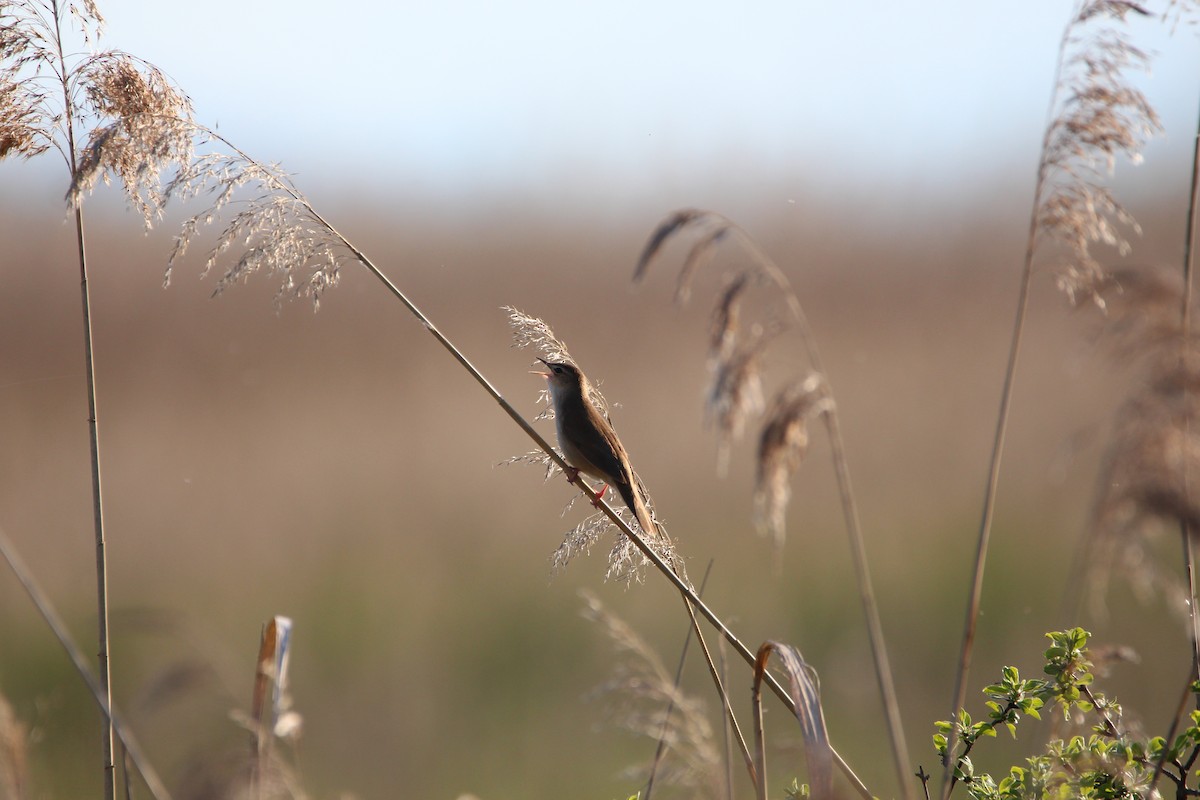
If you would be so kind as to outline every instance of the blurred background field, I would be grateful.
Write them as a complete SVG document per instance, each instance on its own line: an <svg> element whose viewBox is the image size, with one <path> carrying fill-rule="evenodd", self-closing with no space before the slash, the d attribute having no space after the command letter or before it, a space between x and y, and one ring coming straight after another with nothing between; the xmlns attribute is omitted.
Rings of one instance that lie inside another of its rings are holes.
<svg viewBox="0 0 1200 800"><path fill-rule="evenodd" d="M245 741L229 714L248 705L259 626L274 613L294 617L293 696L306 725L295 759L312 797L628 797L640 783L619 773L654 748L603 725L603 703L584 697L611 672L614 655L598 628L580 618L580 588L590 589L674 662L686 627L675 596L655 575L642 585L603 584L604 548L553 574L547 559L584 507L559 515L573 492L529 467L496 465L532 445L370 275L349 269L315 315L303 302L272 310L273 282L260 276L213 299L196 253L162 289L162 268L180 212L147 235L110 188L87 207L113 620L115 698L168 783L182 788ZM1034 113L1005 150L962 150L939 168L858 169L856 152L800 150L777 163L736 141L718 159L671 160L623 185L575 152L577 168L537 181L482 181L439 192L350 165L353 140L300 154L300 183L320 210L391 276L517 407L533 417L542 380L528 373L533 354L511 349L504 304L546 319L617 408L613 420L696 578L715 560L706 599L751 646L771 637L797 645L820 674L832 740L878 796L897 795L823 430L798 475L781 563L751 527L752 446L736 448L727 478L715 477L715 448L702 416L706 306L718 274L709 272L686 310L671 306L671 278L685 249L674 246L635 292L628 281L644 240L665 213L682 205L714 208L741 223L785 270L812 320L839 407L913 759L932 772L931 722L946 717L1028 215L1041 119ZM1046 268L1038 273L999 501L972 687L992 682L1004 662L1036 670L1045 631L1082 623L1100 644L1132 645L1143 661L1117 668L1108 687L1132 717L1164 729L1187 668L1184 619L1162 595L1134 600L1126 583L1114 581L1107 617L1064 618L1059 583L1080 548L1108 419L1131 380L1100 337L1096 309L1069 309ZM77 267L60 200L66 181L43 165L5 165L0 173L0 431L0 522L63 610L84 649L92 647L94 577ZM14 581L0 576L0 688L30 728L35 797L77 797L96 793L99 715ZM1176 131L1137 171L1121 167L1119 187L1145 230L1129 263L1175 263L1182 239L1188 134ZM797 751L771 756L775 785L801 769ZM733 664L732 690L748 712L749 672ZM785 346L766 368L783 377L799 368ZM697 661L685 682L717 708ZM1051 78L1045 73L1029 105L1042 109ZM1167 536L1157 555L1174 564L1179 545ZM777 706L767 722L787 737L787 721ZM145 54L172 73L169 55Z"/></svg>

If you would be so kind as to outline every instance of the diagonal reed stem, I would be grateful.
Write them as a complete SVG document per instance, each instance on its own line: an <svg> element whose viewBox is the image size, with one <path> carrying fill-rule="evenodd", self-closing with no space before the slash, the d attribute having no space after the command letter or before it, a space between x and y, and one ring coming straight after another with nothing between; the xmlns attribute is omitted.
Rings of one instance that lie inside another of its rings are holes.
<svg viewBox="0 0 1200 800"><path fill-rule="evenodd" d="M111 703L107 689L89 667L86 656L71 638L67 627L4 531L0 528L0 556L4 559L34 605L65 651L99 707L110 729L114 731L123 745L128 756L155 800L170 800L170 794L139 746L131 731L127 728Z"/></svg>
<svg viewBox="0 0 1200 800"><path fill-rule="evenodd" d="M302 207L311 220L323 229L372 275L417 319L434 338L472 377L515 424L560 468L570 467L543 436L510 404L481 372L395 283L358 248L325 219L298 190L216 132L187 120L199 132L228 147L247 163L257 166L269 179L269 188L286 194ZM689 607L705 618L738 653L747 664L754 667L756 656L698 596L685 579L669 564L602 499L582 480L575 485L610 521L678 590ZM833 750L833 760L864 800L872 800L871 793L839 754ZM774 677L768 674L765 679L769 687L794 715L795 702Z"/></svg>
<svg viewBox="0 0 1200 800"><path fill-rule="evenodd" d="M382 271L317 212L305 203L314 220L324 227L421 322L426 329L471 375L513 421L562 469L569 466L538 431L513 407L469 360ZM686 582L602 499L584 482L578 482L577 486L676 588L690 605L714 626L748 664L754 666L755 655L696 594ZM865 800L871 800L872 795L846 762L834 751L834 761ZM789 695L773 676L767 675L767 682L771 689L794 714L794 704ZM296 200L304 202L297 193Z"/></svg>
<svg viewBox="0 0 1200 800"><path fill-rule="evenodd" d="M1047 116L1035 182L1019 288L995 431L986 480L982 512L978 531L975 564L966 608L950 716L952 724L948 739L940 792L939 796L945 800L953 787L953 775L957 760L954 754L959 739L957 727L958 711L964 706L967 684L976 632L986 560L995 510L998 483L1027 312L1037 240L1039 210L1048 177L1047 155L1054 127L1054 111L1057 106L1071 23L1069 22L1060 40Z"/></svg>
<svg viewBox="0 0 1200 800"><path fill-rule="evenodd" d="M686 596L681 596L688 613L692 629L696 636L712 681L722 705L724 719L728 724L739 747L752 782L757 785L760 779L754 767L754 763L732 707L723 679L717 668L693 609Z"/></svg>

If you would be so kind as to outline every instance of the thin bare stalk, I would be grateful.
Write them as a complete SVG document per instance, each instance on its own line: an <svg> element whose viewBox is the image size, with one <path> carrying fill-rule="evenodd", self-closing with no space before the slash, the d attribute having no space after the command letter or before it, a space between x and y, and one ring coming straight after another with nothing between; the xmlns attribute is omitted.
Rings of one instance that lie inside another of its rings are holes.
<svg viewBox="0 0 1200 800"><path fill-rule="evenodd" d="M650 769L644 794L644 800L650 800L659 767L666 749L666 737L671 717L675 707L673 695L665 711L655 752ZM687 654L692 639L694 620L689 625L681 651L674 678L674 686L677 691L681 682ZM703 596L714 561L710 559L701 582L698 592L698 596Z"/></svg>
<svg viewBox="0 0 1200 800"><path fill-rule="evenodd" d="M760 778L755 769L753 760L735 715L723 680L720 673L717 669L698 622L694 611L685 595L683 600L689 615L692 627L704 655L706 664L710 675L722 704L725 720L728 724L739 747L752 782L757 786Z"/></svg>
<svg viewBox="0 0 1200 800"><path fill-rule="evenodd" d="M996 427L989 463L981 518L978 531L975 563L965 616L951 709L951 720L958 720L958 711L965 703L966 686L973 650L987 554L995 508L999 474L1004 448L1017 367L1024 333L1039 220L1039 205L1042 198L1048 171L1044 155L1050 146L1057 95L1056 90L1051 97L1042 147L1043 158L1039 159L1026 245ZM948 739L940 796L947 799L951 789L958 735L953 727ZM1058 88L1063 67L1068 39L1065 31L1060 41L1053 85Z"/></svg>
<svg viewBox="0 0 1200 800"><path fill-rule="evenodd" d="M755 686L756 690L753 705L753 715L756 750L755 764L758 771L763 777L761 781L756 782L756 800L767 800L765 734L763 712L761 698L757 693L757 682Z"/></svg>
<svg viewBox="0 0 1200 800"><path fill-rule="evenodd" d="M1197 679L1196 666L1194 662L1190 668L1188 677L1185 681L1180 696L1172 721L1164 740L1168 743L1174 742L1179 728L1187 712L1188 698L1193 696L1192 685ZM1155 787L1161 775L1167 758L1170 753L1169 748L1164 748L1162 754L1155 764L1155 770L1148 786Z"/></svg>
<svg viewBox="0 0 1200 800"><path fill-rule="evenodd" d="M723 737L724 765L726 800L734 800L732 737L731 727L728 717L723 717L722 733ZM726 658L726 642L722 639L718 639L718 645L720 672L724 681L728 682L728 662Z"/></svg>
<svg viewBox="0 0 1200 800"><path fill-rule="evenodd" d="M111 706L111 682L109 664L108 597L104 525L103 520L97 408L95 385L94 356L83 214L81 203L74 206L74 220L80 276L88 416L96 563L98 638L98 675L107 706ZM63 47L60 6L58 0L51 0L51 10L54 20L54 33L60 67L59 72L64 104L64 116L67 139L67 155L72 176L78 171L78 160L74 129L74 106ZM115 796L115 770L113 754L113 729L111 717L106 717L102 737L104 800L112 800Z"/></svg>
<svg viewBox="0 0 1200 800"><path fill-rule="evenodd" d="M874 662L877 684L885 711L893 762L903 797L911 799L909 756L891 667L871 575L857 504L854 497L837 408L833 406L823 415L829 438L841 503L855 569L856 581L867 626L868 637ZM817 345L806 316L801 310L797 315L798 324L807 348L811 365L816 372L828 379Z"/></svg>
<svg viewBox="0 0 1200 800"><path fill-rule="evenodd" d="M1198 119L1193 156L1182 263L1183 282L1180 313L1181 322L1180 359L1181 374L1187 374L1188 354L1191 347L1191 310L1193 265L1198 197L1200 190L1200 119ZM1197 588L1197 545L1186 514L1180 516L1180 530L1184 548L1184 560L1189 592L1189 611L1194 667L1200 674L1200 616L1197 609L1198 593ZM1190 473L1188 459L1183 458L1182 481L1185 507L1190 507ZM1183 442L1190 441L1190 415L1184 411L1182 416ZM1181 391L1186 391L1187 382L1183 382Z"/></svg>
<svg viewBox="0 0 1200 800"><path fill-rule="evenodd" d="M130 761L141 776L152 796L158 800L170 800L170 794L139 746L131 730L127 728L110 701L108 692L88 665L88 661L80 648L71 638L67 627L38 582L19 555L5 532L0 528L0 554L8 565L39 613L69 657L75 669L96 701L106 721L123 745Z"/></svg>
<svg viewBox="0 0 1200 800"><path fill-rule="evenodd" d="M958 711L965 703L966 684L972 657L987 555L995 509L995 500L1009 417L1009 412L1024 330L1032 272L1034 233L1031 229L1021 280L1001 398L985 489L983 510L978 532L974 571L969 592L955 681L951 720L958 720ZM957 745L957 732L952 729L948 743L946 769L943 775L942 797L947 797L951 786L950 777L954 767L954 749Z"/></svg>

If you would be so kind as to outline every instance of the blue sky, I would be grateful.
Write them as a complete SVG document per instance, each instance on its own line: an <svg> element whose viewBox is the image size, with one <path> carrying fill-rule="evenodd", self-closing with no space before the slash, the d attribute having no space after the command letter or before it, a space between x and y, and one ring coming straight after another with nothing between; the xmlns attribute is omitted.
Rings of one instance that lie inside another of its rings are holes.
<svg viewBox="0 0 1200 800"><path fill-rule="evenodd" d="M1073 4L1064 0L1010 0L1004 2L862 0L858 3L677 1L580 3L558 0L317 3L304 0L99 1L109 23L104 43L143 56L169 73L194 99L198 116L259 158L277 160L310 179L401 185L447 194L573 182L631 192L653 191L655 186L720 181L723 175L804 175L815 181L961 183L1008 163L1034 167L1059 37ZM1169 38L1156 23L1138 41L1163 53L1150 88L1177 141L1189 140L1200 80L1197 40L1191 29Z"/></svg>

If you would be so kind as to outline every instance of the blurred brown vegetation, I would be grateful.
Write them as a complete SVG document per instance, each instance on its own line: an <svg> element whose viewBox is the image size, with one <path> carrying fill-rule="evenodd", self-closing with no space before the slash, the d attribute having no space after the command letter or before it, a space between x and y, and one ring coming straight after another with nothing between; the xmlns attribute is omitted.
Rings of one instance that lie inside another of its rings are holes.
<svg viewBox="0 0 1200 800"><path fill-rule="evenodd" d="M88 211L103 476L108 526L116 697L161 772L176 785L199 753L216 756L245 742L227 714L248 704L259 624L278 612L296 619L293 694L306 726L296 760L313 796L412 797L626 797L638 784L616 774L653 747L596 726L601 713L580 698L608 672L609 646L579 615L578 587L591 587L673 662L686 627L675 597L654 575L643 586L601 585L603 551L551 576L547 558L583 507L559 516L572 491L528 468L493 466L531 445L396 302L364 273L350 269L316 314L300 303L272 312L273 283L264 277L209 300L212 284L185 263L167 291L160 284L172 225L148 234L104 192ZM502 304L544 317L617 407L613 420L695 575L716 559L706 599L752 647L767 637L794 643L820 672L832 741L878 795L896 795L826 448L819 435L798 477L780 571L751 525L752 448L735 449L728 479L714 477L715 447L703 427L705 301L718 276L710 271L685 311L670 306L670 255L636 294L628 280L645 237L666 211L556 215L550 196L476 202L468 214L421 209L416 201L361 197L325 206L313 191L314 203L393 278L515 404L533 416L540 379L528 374L532 354L511 350ZM999 179L976 194L914 190L853 196L770 191L719 209L741 223L789 274L818 334L838 403L913 756L932 771L931 721L945 718L1028 213L1027 187ZM1162 597L1124 611L1130 591L1116 581L1107 618L1063 619L1060 587L1083 531L1107 421L1126 380L1102 342L1094 309L1069 310L1047 271L1038 277L1015 402L972 686L993 681L1004 659L1033 670L1047 631L1078 623L1095 631L1094 644L1131 644L1144 663L1120 669L1109 689L1131 716L1163 728L1187 665L1184 626ZM0 521L87 643L93 635L93 569L77 267L54 191L8 184L0 195L0 431ZM13 580L0 576L0 688L34 732L33 777L40 796L71 797L94 792L98 722L91 704ZM1130 205L1147 229L1131 260L1172 263L1184 216L1177 197L1149 197ZM194 667L179 692L147 693L166 669ZM802 769L795 755L772 757L777 783ZM735 665L732 689L748 712L749 674ZM715 707L697 662L687 681ZM796 368L782 349L766 365L782 375ZM1161 557L1177 559L1176 544L1165 536Z"/></svg>

